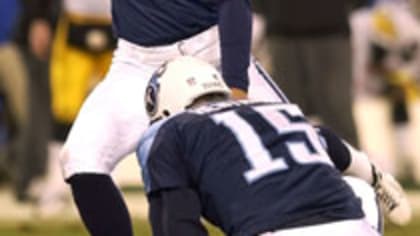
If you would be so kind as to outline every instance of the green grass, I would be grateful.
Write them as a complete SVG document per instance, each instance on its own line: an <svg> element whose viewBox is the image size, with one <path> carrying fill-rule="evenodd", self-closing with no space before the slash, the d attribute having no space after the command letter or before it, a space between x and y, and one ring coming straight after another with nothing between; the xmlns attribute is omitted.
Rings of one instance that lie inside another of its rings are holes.
<svg viewBox="0 0 420 236"><path fill-rule="evenodd" d="M388 236L419 236L420 234L420 216L416 216L418 217L412 219L411 223L408 225L403 227L394 225L388 224L385 225L385 235Z"/></svg>
<svg viewBox="0 0 420 236"><path fill-rule="evenodd" d="M34 220L27 222L8 222L10 223L0 222L0 236L88 236L88 234L81 224L76 221L67 221L63 220L51 221L38 221L34 219ZM387 224L385 234L387 236L416 236L420 235L420 215L407 226L403 227L399 227ZM135 235L139 235L144 236L151 235L150 228L146 220L135 219L133 222L135 226ZM211 236L221 236L222 234L216 229L208 226Z"/></svg>

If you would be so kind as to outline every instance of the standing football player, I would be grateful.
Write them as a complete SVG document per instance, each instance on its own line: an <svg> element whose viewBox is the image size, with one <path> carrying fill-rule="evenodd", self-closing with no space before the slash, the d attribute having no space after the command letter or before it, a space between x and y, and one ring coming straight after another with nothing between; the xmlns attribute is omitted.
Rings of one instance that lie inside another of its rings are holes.
<svg viewBox="0 0 420 236"><path fill-rule="evenodd" d="M398 184L392 176L382 173L370 163L368 159L325 128L316 129L308 123L298 107L290 103L229 100L230 91L215 68L204 62L191 57L181 57L166 64L153 75L146 90L145 103L152 124L141 140L137 153L143 172L143 179L150 207L149 215L154 235L208 235L200 220L201 215L229 235L380 235L374 191L367 183L374 187L384 209L392 221L402 224L409 222L411 213L409 204ZM364 180L364 188L371 189L370 210L363 206L342 176L342 172ZM368 213L373 209L377 214Z"/></svg>
<svg viewBox="0 0 420 236"><path fill-rule="evenodd" d="M420 105L420 23L418 19L412 12L414 8L400 1L381 1L371 8L363 8L353 13L350 18L352 29L353 46L354 50L353 57L353 71L355 86L355 117L358 121L361 146L370 156L386 170L401 179L409 180L420 187L420 146L409 140L418 140L420 136L420 121L419 117ZM377 130L381 130L379 136Z"/></svg>
<svg viewBox="0 0 420 236"><path fill-rule="evenodd" d="M118 38L118 43L111 66L104 80L97 86L84 103L68 136L60 155L60 159L66 181L70 184L73 196L81 217L91 235L103 236L107 235L128 236L132 235L131 223L128 211L121 194L109 175L120 160L128 154L134 151L140 137L148 125L148 119L145 109L139 102L143 97L147 82L153 72L165 61L183 55L193 55L209 62L220 69L234 97L242 97L259 98L267 100L286 100L258 65L250 63L251 19L250 0L198 0L194 1L176 0L167 1L155 0L112 0L112 10L113 26Z"/></svg>

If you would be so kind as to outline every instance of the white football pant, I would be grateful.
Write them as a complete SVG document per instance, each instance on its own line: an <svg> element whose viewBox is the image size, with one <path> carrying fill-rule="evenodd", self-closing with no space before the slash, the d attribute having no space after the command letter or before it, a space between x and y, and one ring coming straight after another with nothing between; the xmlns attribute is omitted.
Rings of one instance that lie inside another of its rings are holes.
<svg viewBox="0 0 420 236"><path fill-rule="evenodd" d="M379 210L373 188L363 180L352 177L344 177L343 179L350 185L357 197L361 198L363 212L365 213L365 217L361 219L346 220L308 226L277 230L273 232L267 232L260 235L262 236L324 236L328 235L351 236L380 236L382 231L382 216Z"/></svg>
<svg viewBox="0 0 420 236"><path fill-rule="evenodd" d="M118 40L118 47L114 53L112 64L104 80L97 86L84 103L72 128L60 155L60 159L65 179L75 174L82 173L96 173L109 174L121 159L134 151L143 132L148 126L148 118L144 106L144 92L149 79L154 71L164 62L183 55L191 55L205 60L220 68L220 52L218 31L217 27L213 27L208 30L193 37L168 46L152 47L141 47L122 39ZM283 101L287 100L278 88L253 60L249 68L250 85L248 93L249 98L268 101Z"/></svg>

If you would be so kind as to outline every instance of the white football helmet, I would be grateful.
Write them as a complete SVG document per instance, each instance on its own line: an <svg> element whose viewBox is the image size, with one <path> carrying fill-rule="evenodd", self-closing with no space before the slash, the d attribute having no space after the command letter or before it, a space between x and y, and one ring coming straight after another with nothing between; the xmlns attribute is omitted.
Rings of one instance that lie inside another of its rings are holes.
<svg viewBox="0 0 420 236"><path fill-rule="evenodd" d="M183 56L177 58L162 65L153 75L150 80L146 89L145 98L145 108L151 120L154 120L169 116L182 111L193 103L196 99L205 95L214 94L219 94L228 97L230 96L230 90L223 80L222 77L215 67L205 62L190 56Z"/></svg>

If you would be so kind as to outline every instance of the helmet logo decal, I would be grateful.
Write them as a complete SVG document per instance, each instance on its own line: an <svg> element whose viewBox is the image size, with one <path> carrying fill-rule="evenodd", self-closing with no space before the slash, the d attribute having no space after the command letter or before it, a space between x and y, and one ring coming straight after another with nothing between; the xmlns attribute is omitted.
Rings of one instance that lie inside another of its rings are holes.
<svg viewBox="0 0 420 236"><path fill-rule="evenodd" d="M192 78L189 78L186 80L188 85L191 86L195 86L196 84L196 79L194 77L190 77Z"/></svg>
<svg viewBox="0 0 420 236"><path fill-rule="evenodd" d="M146 110L149 115L149 116L153 116L157 111L157 107L158 97L157 98L159 86L158 84L149 84L149 85L146 89L145 97L145 101L146 107L145 105Z"/></svg>
<svg viewBox="0 0 420 236"><path fill-rule="evenodd" d="M149 116L153 116L157 112L158 104L158 96L160 85L159 80L166 69L166 63L160 67L152 76L146 89L145 94L145 102L146 106L145 107L147 112Z"/></svg>

